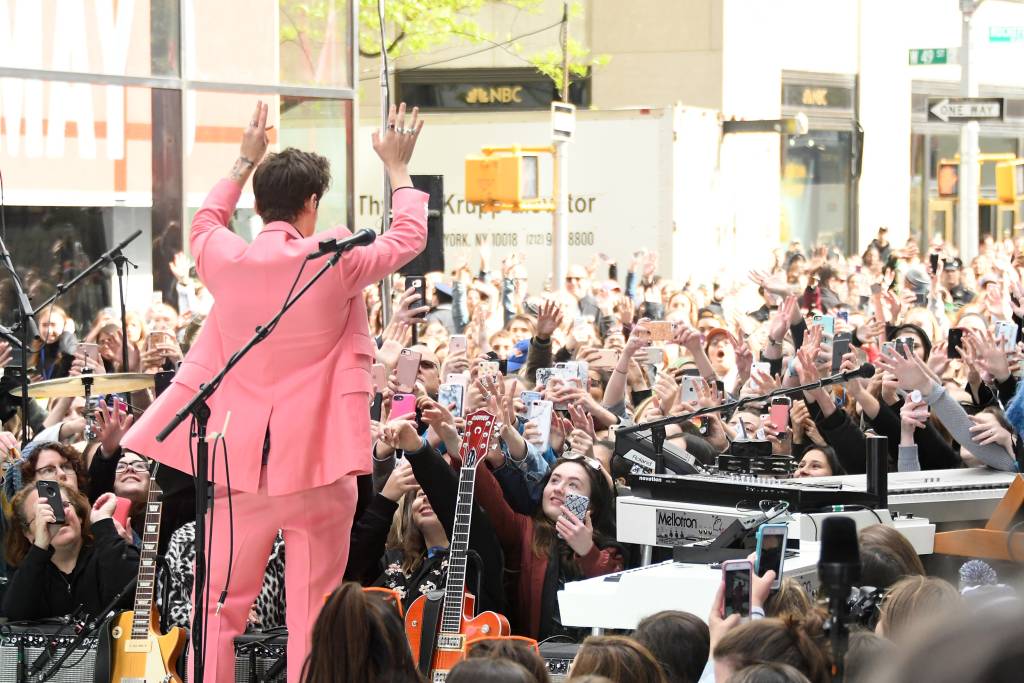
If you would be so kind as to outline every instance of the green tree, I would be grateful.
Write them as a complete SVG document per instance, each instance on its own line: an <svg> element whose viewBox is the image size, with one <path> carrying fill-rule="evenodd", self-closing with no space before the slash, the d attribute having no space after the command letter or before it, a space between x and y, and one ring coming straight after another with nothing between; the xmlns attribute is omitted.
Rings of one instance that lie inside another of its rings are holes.
<svg viewBox="0 0 1024 683"><path fill-rule="evenodd" d="M534 54L524 55L524 49L512 34L499 36L482 28L476 18L485 9L499 5L512 7L525 12L538 13L546 0L386 0L385 11L387 53L390 58L424 53L447 44L454 38L460 38L472 44L491 44L512 54L546 74L561 88L562 78L562 54L556 31L552 31L553 48ZM345 25L345 0L281 0L280 5L280 41L283 47L298 49L307 82L322 83L327 77L327 46L343 44L338 27ZM377 0L358 0L360 55L371 58L379 56L381 39ZM591 68L607 63L607 56L594 56L577 40L569 39L570 79L586 76ZM570 17L582 17L583 5L575 0L570 9Z"/></svg>

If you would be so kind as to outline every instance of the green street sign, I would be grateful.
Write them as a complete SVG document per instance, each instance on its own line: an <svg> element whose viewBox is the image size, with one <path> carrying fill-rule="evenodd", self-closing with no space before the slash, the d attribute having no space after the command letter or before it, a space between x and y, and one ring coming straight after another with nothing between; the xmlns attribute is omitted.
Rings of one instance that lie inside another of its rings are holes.
<svg viewBox="0 0 1024 683"><path fill-rule="evenodd" d="M959 48L928 48L924 49L909 49L909 64L912 66L925 65L934 65L959 64Z"/></svg>
<svg viewBox="0 0 1024 683"><path fill-rule="evenodd" d="M989 28L989 43L1007 43L1024 41L1024 26L993 26Z"/></svg>

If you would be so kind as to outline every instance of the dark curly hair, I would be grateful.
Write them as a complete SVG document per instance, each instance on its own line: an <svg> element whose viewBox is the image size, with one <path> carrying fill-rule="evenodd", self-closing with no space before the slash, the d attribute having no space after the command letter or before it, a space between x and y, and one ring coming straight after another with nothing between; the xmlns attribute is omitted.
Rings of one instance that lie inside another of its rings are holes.
<svg viewBox="0 0 1024 683"><path fill-rule="evenodd" d="M57 442L44 442L37 445L19 466L23 485L32 484L36 479L36 469L39 456L45 450L51 450L58 453L73 466L77 479L78 490L84 493L88 493L88 475L85 463L80 453L74 447Z"/></svg>
<svg viewBox="0 0 1024 683"><path fill-rule="evenodd" d="M288 148L278 153L268 155L256 169L252 181L257 211L264 223L280 221L294 222L310 196L315 196L318 203L330 186L331 178L329 162L325 157L293 148Z"/></svg>

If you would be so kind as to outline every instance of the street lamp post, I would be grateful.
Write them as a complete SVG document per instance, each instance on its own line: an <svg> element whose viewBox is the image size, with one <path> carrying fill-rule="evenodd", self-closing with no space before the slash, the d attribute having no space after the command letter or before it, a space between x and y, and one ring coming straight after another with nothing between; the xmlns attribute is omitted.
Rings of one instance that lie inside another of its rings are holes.
<svg viewBox="0 0 1024 683"><path fill-rule="evenodd" d="M958 183L959 203L959 232L958 247L962 258L969 260L976 255L979 242L978 190L979 186L979 123L976 119L962 122L960 133L960 158ZM982 0L960 0L960 7L962 14L962 34L960 55L961 65L961 96L969 98L978 96L978 88L977 71L973 67L971 60L972 32L972 18Z"/></svg>
<svg viewBox="0 0 1024 683"><path fill-rule="evenodd" d="M568 267L568 197L569 140L555 138L554 143L554 197L555 209L553 214L552 235L552 290L556 290L563 286ZM569 103L569 54L568 50L569 18L569 1L564 0L561 44L563 59L561 98L563 103Z"/></svg>

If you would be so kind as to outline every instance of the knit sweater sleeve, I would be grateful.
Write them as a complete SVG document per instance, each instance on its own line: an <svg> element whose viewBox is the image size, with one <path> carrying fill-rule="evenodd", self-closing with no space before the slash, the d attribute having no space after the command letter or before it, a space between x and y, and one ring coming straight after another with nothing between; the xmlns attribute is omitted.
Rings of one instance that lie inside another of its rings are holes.
<svg viewBox="0 0 1024 683"><path fill-rule="evenodd" d="M935 384L932 390L925 399L935 415L957 442L988 467L1003 471L1013 471L1017 468L1014 458L997 444L982 445L975 442L969 430L972 425L970 418L964 410L942 385Z"/></svg>

